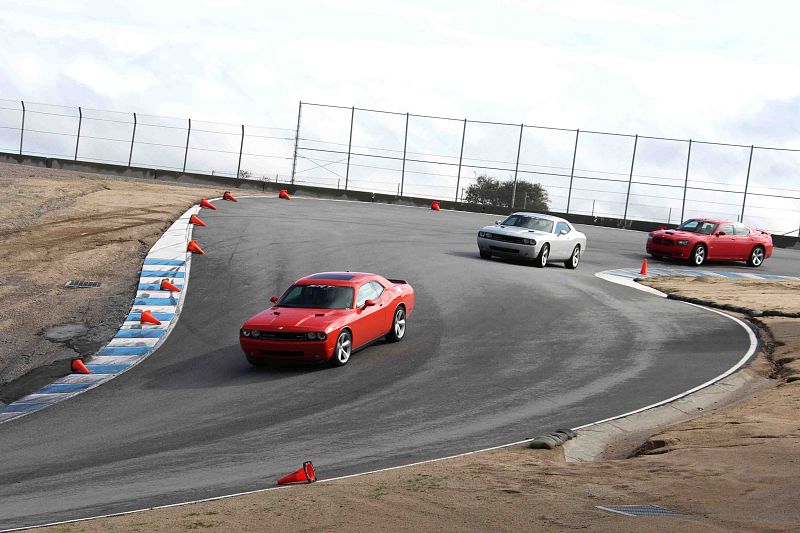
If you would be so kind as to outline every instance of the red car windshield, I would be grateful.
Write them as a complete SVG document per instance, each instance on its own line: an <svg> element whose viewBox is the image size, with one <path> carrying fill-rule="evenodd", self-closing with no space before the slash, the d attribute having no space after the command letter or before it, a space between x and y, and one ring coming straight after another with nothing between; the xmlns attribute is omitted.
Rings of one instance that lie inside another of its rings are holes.
<svg viewBox="0 0 800 533"><path fill-rule="evenodd" d="M707 235L711 235L718 224L700 220L688 220L676 228L676 230L684 231Z"/></svg>
<svg viewBox="0 0 800 533"><path fill-rule="evenodd" d="M352 307L354 295L354 291L353 287L328 285L293 285L283 296L277 304L279 306L297 308L340 309L347 309Z"/></svg>

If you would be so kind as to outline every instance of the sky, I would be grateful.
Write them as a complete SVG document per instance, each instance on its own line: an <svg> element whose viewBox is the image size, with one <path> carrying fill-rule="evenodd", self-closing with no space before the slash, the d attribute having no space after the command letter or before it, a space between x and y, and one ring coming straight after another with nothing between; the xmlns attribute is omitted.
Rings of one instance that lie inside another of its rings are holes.
<svg viewBox="0 0 800 533"><path fill-rule="evenodd" d="M192 2L0 1L0 98L200 120L294 129L299 101L471 119L786 148L800 148L800 32L795 31L800 8L795 2L556 0L441 1L335 0L279 2L204 0ZM466 149L475 159L513 161L518 132L471 128ZM800 189L795 172L800 170L800 155L760 153L754 160L760 185ZM624 175L629 169L630 138L619 147L587 139L582 147L583 167ZM385 122L360 114L353 143L402 149L402 119ZM420 121L413 123L415 151L457 156L459 131L443 133L449 126ZM350 113L317 113L309 108L303 119L308 136L346 145ZM526 139L526 165L569 167L569 142ZM710 181L742 180L746 164L739 151L722 161L714 154L696 168L735 168L736 177L722 171ZM658 147L653 143L636 149L671 153L651 156L654 168L667 160L675 162L668 176L683 177L678 163L685 165L685 146ZM782 203L786 218L800 219L800 204ZM335 168L323 158L310 163ZM420 173L417 182L434 177Z"/></svg>

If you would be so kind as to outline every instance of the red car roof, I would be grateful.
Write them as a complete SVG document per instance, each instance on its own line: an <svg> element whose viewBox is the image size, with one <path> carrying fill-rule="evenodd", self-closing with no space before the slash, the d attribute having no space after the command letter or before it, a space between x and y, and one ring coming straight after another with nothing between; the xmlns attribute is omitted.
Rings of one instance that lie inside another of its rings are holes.
<svg viewBox="0 0 800 533"><path fill-rule="evenodd" d="M368 278L375 276L375 274L359 272L324 272L310 275L302 278L295 283L298 284L307 284L324 283L332 285L355 285Z"/></svg>

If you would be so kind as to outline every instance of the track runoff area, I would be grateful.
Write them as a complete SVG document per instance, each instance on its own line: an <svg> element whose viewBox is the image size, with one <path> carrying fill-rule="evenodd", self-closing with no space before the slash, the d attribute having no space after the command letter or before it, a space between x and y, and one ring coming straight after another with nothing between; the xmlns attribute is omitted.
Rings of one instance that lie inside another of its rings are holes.
<svg viewBox="0 0 800 533"><path fill-rule="evenodd" d="M199 212L208 227L195 227L192 237L206 253L194 256L180 315L169 336L150 357L107 383L44 410L0 426L3 460L0 464L0 529L89 517L263 489L310 459L320 480L398 466L518 442L556 428L577 427L651 405L683 393L730 370L750 348L749 332L725 316L607 282L593 273L640 265L644 254L645 233L581 226L589 242L577 271L555 264L542 269L477 256L476 232L493 219L485 215L355 202L241 197L237 203L215 202L218 209ZM409 280L416 292L416 307L402 343L378 343L353 355L346 367L251 367L238 345L239 327L296 279L316 271L363 271ZM777 250L758 272L800 275L796 251ZM726 271L753 272L746 267L728 264Z"/></svg>

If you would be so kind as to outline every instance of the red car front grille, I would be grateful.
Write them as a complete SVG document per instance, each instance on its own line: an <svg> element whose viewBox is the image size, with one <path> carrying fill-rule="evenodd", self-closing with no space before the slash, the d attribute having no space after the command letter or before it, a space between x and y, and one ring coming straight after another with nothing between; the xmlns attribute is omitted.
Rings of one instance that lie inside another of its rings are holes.
<svg viewBox="0 0 800 533"><path fill-rule="evenodd" d="M666 239L662 237L654 237L653 239L653 243L665 246L673 246L674 242L672 240Z"/></svg>

